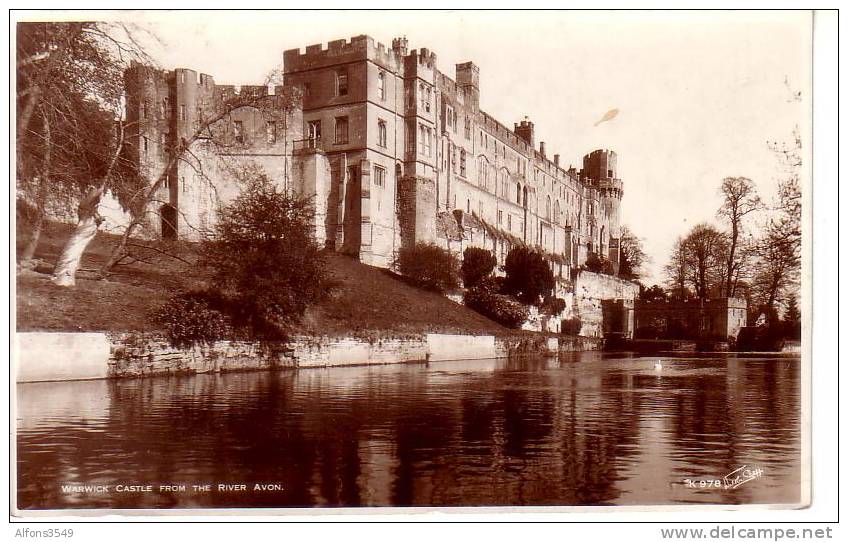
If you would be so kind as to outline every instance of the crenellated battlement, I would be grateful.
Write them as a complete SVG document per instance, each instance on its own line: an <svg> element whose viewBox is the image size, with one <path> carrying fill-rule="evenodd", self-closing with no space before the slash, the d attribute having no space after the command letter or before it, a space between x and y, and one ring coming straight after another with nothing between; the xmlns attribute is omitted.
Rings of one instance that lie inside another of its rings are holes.
<svg viewBox="0 0 848 542"><path fill-rule="evenodd" d="M307 45L304 50L299 49L291 49L283 52L284 69L287 73L331 66L355 61L370 60L392 71L398 71L400 64L400 58L395 49L375 41L372 37L365 35L357 35L348 40L342 39L327 42L326 47L322 44Z"/></svg>

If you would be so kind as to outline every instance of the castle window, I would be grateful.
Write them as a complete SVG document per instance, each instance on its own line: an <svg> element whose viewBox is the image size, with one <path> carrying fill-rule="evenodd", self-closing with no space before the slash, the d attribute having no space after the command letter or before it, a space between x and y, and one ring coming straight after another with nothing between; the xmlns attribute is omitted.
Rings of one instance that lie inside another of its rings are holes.
<svg viewBox="0 0 848 542"><path fill-rule="evenodd" d="M560 224L560 219L561 211L559 202L558 199L555 203L554 208L554 220L556 224Z"/></svg>
<svg viewBox="0 0 848 542"><path fill-rule="evenodd" d="M307 82L303 84L303 96L306 97L311 96L311 83Z"/></svg>
<svg viewBox="0 0 848 542"><path fill-rule="evenodd" d="M469 140L471 139L471 121L470 117L466 116L465 121L465 126L464 130L465 134L464 134L466 139Z"/></svg>
<svg viewBox="0 0 848 542"><path fill-rule="evenodd" d="M233 126L233 131L234 139L237 143L242 144L244 143L243 122L241 121L234 121Z"/></svg>
<svg viewBox="0 0 848 542"><path fill-rule="evenodd" d="M545 218L550 221L551 219L551 200L550 196L547 196L546 199L545 214Z"/></svg>
<svg viewBox="0 0 848 542"><path fill-rule="evenodd" d="M342 68L336 72L336 83L337 95L339 96L348 95L348 74L346 68Z"/></svg>
<svg viewBox="0 0 848 542"><path fill-rule="evenodd" d="M608 170L607 175L608 178L613 178L613 170Z"/></svg>
<svg viewBox="0 0 848 542"><path fill-rule="evenodd" d="M185 71L182 71L180 74L181 83L183 83L183 85L186 81L186 75Z"/></svg>
<svg viewBox="0 0 848 542"><path fill-rule="evenodd" d="M421 107L427 112L430 112L430 107L431 91L429 87L421 83L419 86L419 91L421 103Z"/></svg>
<svg viewBox="0 0 848 542"><path fill-rule="evenodd" d="M507 214L507 227L508 231L512 232L512 225L511 214Z"/></svg>
<svg viewBox="0 0 848 542"><path fill-rule="evenodd" d="M142 119L146 119L147 117L147 102L143 100L140 104L140 118Z"/></svg>
<svg viewBox="0 0 848 542"><path fill-rule="evenodd" d="M181 121L185 121L186 119L186 107L183 103L183 105L180 105L180 113L179 117Z"/></svg>
<svg viewBox="0 0 848 542"><path fill-rule="evenodd" d="M470 199L467 199L467 210L466 212L470 214Z"/></svg>
<svg viewBox="0 0 848 542"><path fill-rule="evenodd" d="M378 96L381 100L385 100L385 72L381 71L378 75L377 82L377 92Z"/></svg>
<svg viewBox="0 0 848 542"><path fill-rule="evenodd" d="M498 216L497 221L499 225L503 223L503 212L502 210L498 210Z"/></svg>
<svg viewBox="0 0 848 542"><path fill-rule="evenodd" d="M149 141L148 137L144 136L142 138L142 151L145 158L148 154L149 150Z"/></svg>
<svg viewBox="0 0 848 542"><path fill-rule="evenodd" d="M431 156L432 133L430 128L425 126L422 123L419 127L419 151L421 155L427 156Z"/></svg>
<svg viewBox="0 0 848 542"><path fill-rule="evenodd" d="M483 216L483 204L482 200L479 200L478 203L478 215L482 220Z"/></svg>
<svg viewBox="0 0 848 542"><path fill-rule="evenodd" d="M277 137L277 131L276 122L270 121L266 121L266 131L267 141L270 145L276 143Z"/></svg>
<svg viewBox="0 0 848 542"><path fill-rule="evenodd" d="M321 120L309 121L307 128L308 130L308 138L310 142L311 146L315 147L315 143L321 140Z"/></svg>
<svg viewBox="0 0 848 542"><path fill-rule="evenodd" d="M466 152L464 148L460 150L460 176L465 177L466 175Z"/></svg>
<svg viewBox="0 0 848 542"><path fill-rule="evenodd" d="M387 147L387 128L385 120L378 120L377 141L377 145L383 147Z"/></svg>
<svg viewBox="0 0 848 542"><path fill-rule="evenodd" d="M164 99L160 104L160 118L164 119L165 117L166 119L167 107L167 99Z"/></svg>
<svg viewBox="0 0 848 542"><path fill-rule="evenodd" d="M478 157L478 185L484 189L487 189L488 185L488 170L486 158L483 156Z"/></svg>
<svg viewBox="0 0 848 542"><path fill-rule="evenodd" d="M348 125L348 116L342 117L336 117L335 122L335 144L343 144L348 143L349 132Z"/></svg>
<svg viewBox="0 0 848 542"><path fill-rule="evenodd" d="M374 166L374 182L375 186L381 187L385 186L386 170L385 168L378 166Z"/></svg>

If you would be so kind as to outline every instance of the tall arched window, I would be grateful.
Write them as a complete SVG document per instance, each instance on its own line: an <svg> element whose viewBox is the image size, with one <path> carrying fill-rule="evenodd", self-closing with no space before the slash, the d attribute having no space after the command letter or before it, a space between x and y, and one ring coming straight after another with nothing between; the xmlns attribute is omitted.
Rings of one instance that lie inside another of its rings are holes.
<svg viewBox="0 0 848 542"><path fill-rule="evenodd" d="M556 200L554 206L554 221L556 224L560 224L560 218L561 212L560 205L558 200Z"/></svg>
<svg viewBox="0 0 848 542"><path fill-rule="evenodd" d="M380 71L378 75L377 82L377 93L380 100L385 100L385 72Z"/></svg>
<svg viewBox="0 0 848 542"><path fill-rule="evenodd" d="M521 205L522 199L522 187L520 183L518 183L516 187L516 204Z"/></svg>
<svg viewBox="0 0 848 542"><path fill-rule="evenodd" d="M601 255L605 255L605 226L601 226L599 238L599 251Z"/></svg>
<svg viewBox="0 0 848 542"><path fill-rule="evenodd" d="M488 163L485 157L481 155L478 159L478 185L485 189L487 188L488 174L489 172Z"/></svg>
<svg viewBox="0 0 848 542"><path fill-rule="evenodd" d="M551 200L550 196L546 196L545 211L545 218L550 221L551 219Z"/></svg>

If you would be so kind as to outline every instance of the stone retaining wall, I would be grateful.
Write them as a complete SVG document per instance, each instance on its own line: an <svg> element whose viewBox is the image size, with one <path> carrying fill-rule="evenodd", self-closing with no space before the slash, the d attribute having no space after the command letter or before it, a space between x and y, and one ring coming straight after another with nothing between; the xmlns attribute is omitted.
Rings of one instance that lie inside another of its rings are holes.
<svg viewBox="0 0 848 542"><path fill-rule="evenodd" d="M255 370L270 370L435 361L485 359L530 355L554 355L564 352L601 349L602 341L583 337L548 337L544 335L524 335L509 337L433 334L418 334L367 339L359 338L300 337L278 348L268 348L252 342L224 342L184 349L174 348L163 338L152 335L128 333L120 334L86 333L18 333L16 343L17 382L25 382L100 379Z"/></svg>

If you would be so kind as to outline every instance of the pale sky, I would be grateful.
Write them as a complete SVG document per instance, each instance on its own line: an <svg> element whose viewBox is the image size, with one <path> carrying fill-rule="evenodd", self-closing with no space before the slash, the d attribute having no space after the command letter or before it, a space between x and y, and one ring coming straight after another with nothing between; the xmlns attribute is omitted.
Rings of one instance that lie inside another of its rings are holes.
<svg viewBox="0 0 848 542"><path fill-rule="evenodd" d="M647 285L663 280L661 271L675 239L699 221L712 220L721 201L716 190L725 176L745 176L754 180L766 201L773 199L778 172L776 159L765 141L790 141L795 124L806 134L810 91L811 15L807 12L641 12L185 12L145 14L140 18L167 46L150 49L163 68L185 67L208 73L222 84L258 84L270 70L281 68L283 50L364 34L389 46L393 37L406 35L411 49L428 48L437 54L439 69L453 78L454 64L471 60L480 67L480 107L508 126L528 116L536 125L536 141L546 141L547 155L561 154L561 163L580 166L582 156L595 148L610 148L618 153L618 172L625 185L621 219L642 239L651 261L645 268ZM593 124L614 107L620 111L617 117L594 128ZM803 93L801 102L791 100L791 90Z"/></svg>

